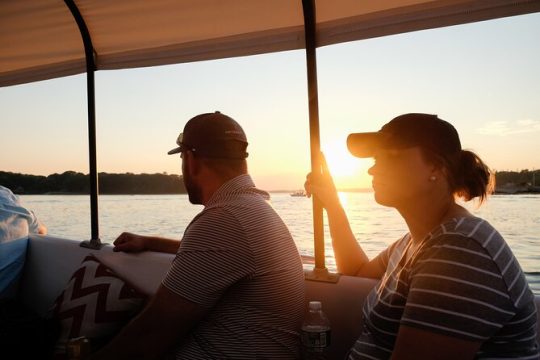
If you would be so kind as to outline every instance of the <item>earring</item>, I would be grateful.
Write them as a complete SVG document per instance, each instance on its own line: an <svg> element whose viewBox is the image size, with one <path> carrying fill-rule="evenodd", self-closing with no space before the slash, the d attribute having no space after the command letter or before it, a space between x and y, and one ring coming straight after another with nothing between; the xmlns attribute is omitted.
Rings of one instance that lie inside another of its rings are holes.
<svg viewBox="0 0 540 360"><path fill-rule="evenodd" d="M430 176L429 180L431 181L435 181L437 178L434 176Z"/></svg>

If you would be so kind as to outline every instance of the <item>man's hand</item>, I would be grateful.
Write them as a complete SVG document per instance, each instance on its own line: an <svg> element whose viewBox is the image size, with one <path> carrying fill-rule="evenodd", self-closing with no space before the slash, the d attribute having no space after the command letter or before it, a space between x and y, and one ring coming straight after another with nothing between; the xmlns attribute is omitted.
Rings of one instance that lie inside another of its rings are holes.
<svg viewBox="0 0 540 360"><path fill-rule="evenodd" d="M145 237L135 234L127 232L124 232L113 242L114 246L113 251L118 252L118 251L127 252L139 252L147 250L147 247L145 241Z"/></svg>

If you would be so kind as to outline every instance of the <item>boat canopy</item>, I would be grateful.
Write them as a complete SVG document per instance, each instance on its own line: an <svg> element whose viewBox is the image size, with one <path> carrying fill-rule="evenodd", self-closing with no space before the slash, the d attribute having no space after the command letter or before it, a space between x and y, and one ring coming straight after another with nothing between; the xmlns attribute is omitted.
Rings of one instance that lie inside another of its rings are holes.
<svg viewBox="0 0 540 360"><path fill-rule="evenodd" d="M95 70L134 68L259 54L305 48L302 0L117 0L113 1L73 0L87 27L93 47ZM316 0L316 47L411 31L471 22L540 11L540 0L363 0ZM0 87L72 75L86 72L85 50L77 24L66 2L57 0L1 0L0 7Z"/></svg>

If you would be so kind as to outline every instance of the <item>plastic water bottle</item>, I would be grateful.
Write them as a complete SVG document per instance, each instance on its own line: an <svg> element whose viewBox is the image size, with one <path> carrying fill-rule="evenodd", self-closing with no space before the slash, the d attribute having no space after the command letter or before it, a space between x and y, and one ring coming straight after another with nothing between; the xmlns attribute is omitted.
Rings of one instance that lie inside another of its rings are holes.
<svg viewBox="0 0 540 360"><path fill-rule="evenodd" d="M327 349L330 344L331 336L331 331L330 324L328 319L322 310L322 305L320 301L309 301L309 310L305 317L301 330L302 358L306 360L313 360L326 359Z"/></svg>

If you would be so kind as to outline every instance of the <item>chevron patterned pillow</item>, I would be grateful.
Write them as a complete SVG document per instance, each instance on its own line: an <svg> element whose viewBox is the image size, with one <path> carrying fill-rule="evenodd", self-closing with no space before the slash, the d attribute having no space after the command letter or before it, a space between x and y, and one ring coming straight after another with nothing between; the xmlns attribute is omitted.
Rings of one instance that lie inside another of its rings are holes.
<svg viewBox="0 0 540 360"><path fill-rule="evenodd" d="M137 291L123 280L109 268L103 264L93 255L88 255L83 261L80 268L75 271L64 290L56 300L53 309L53 315L60 323L60 335L56 345L56 355L65 354L65 347L69 339L85 336L89 339L93 351L108 341L141 309L145 301L145 296Z"/></svg>

